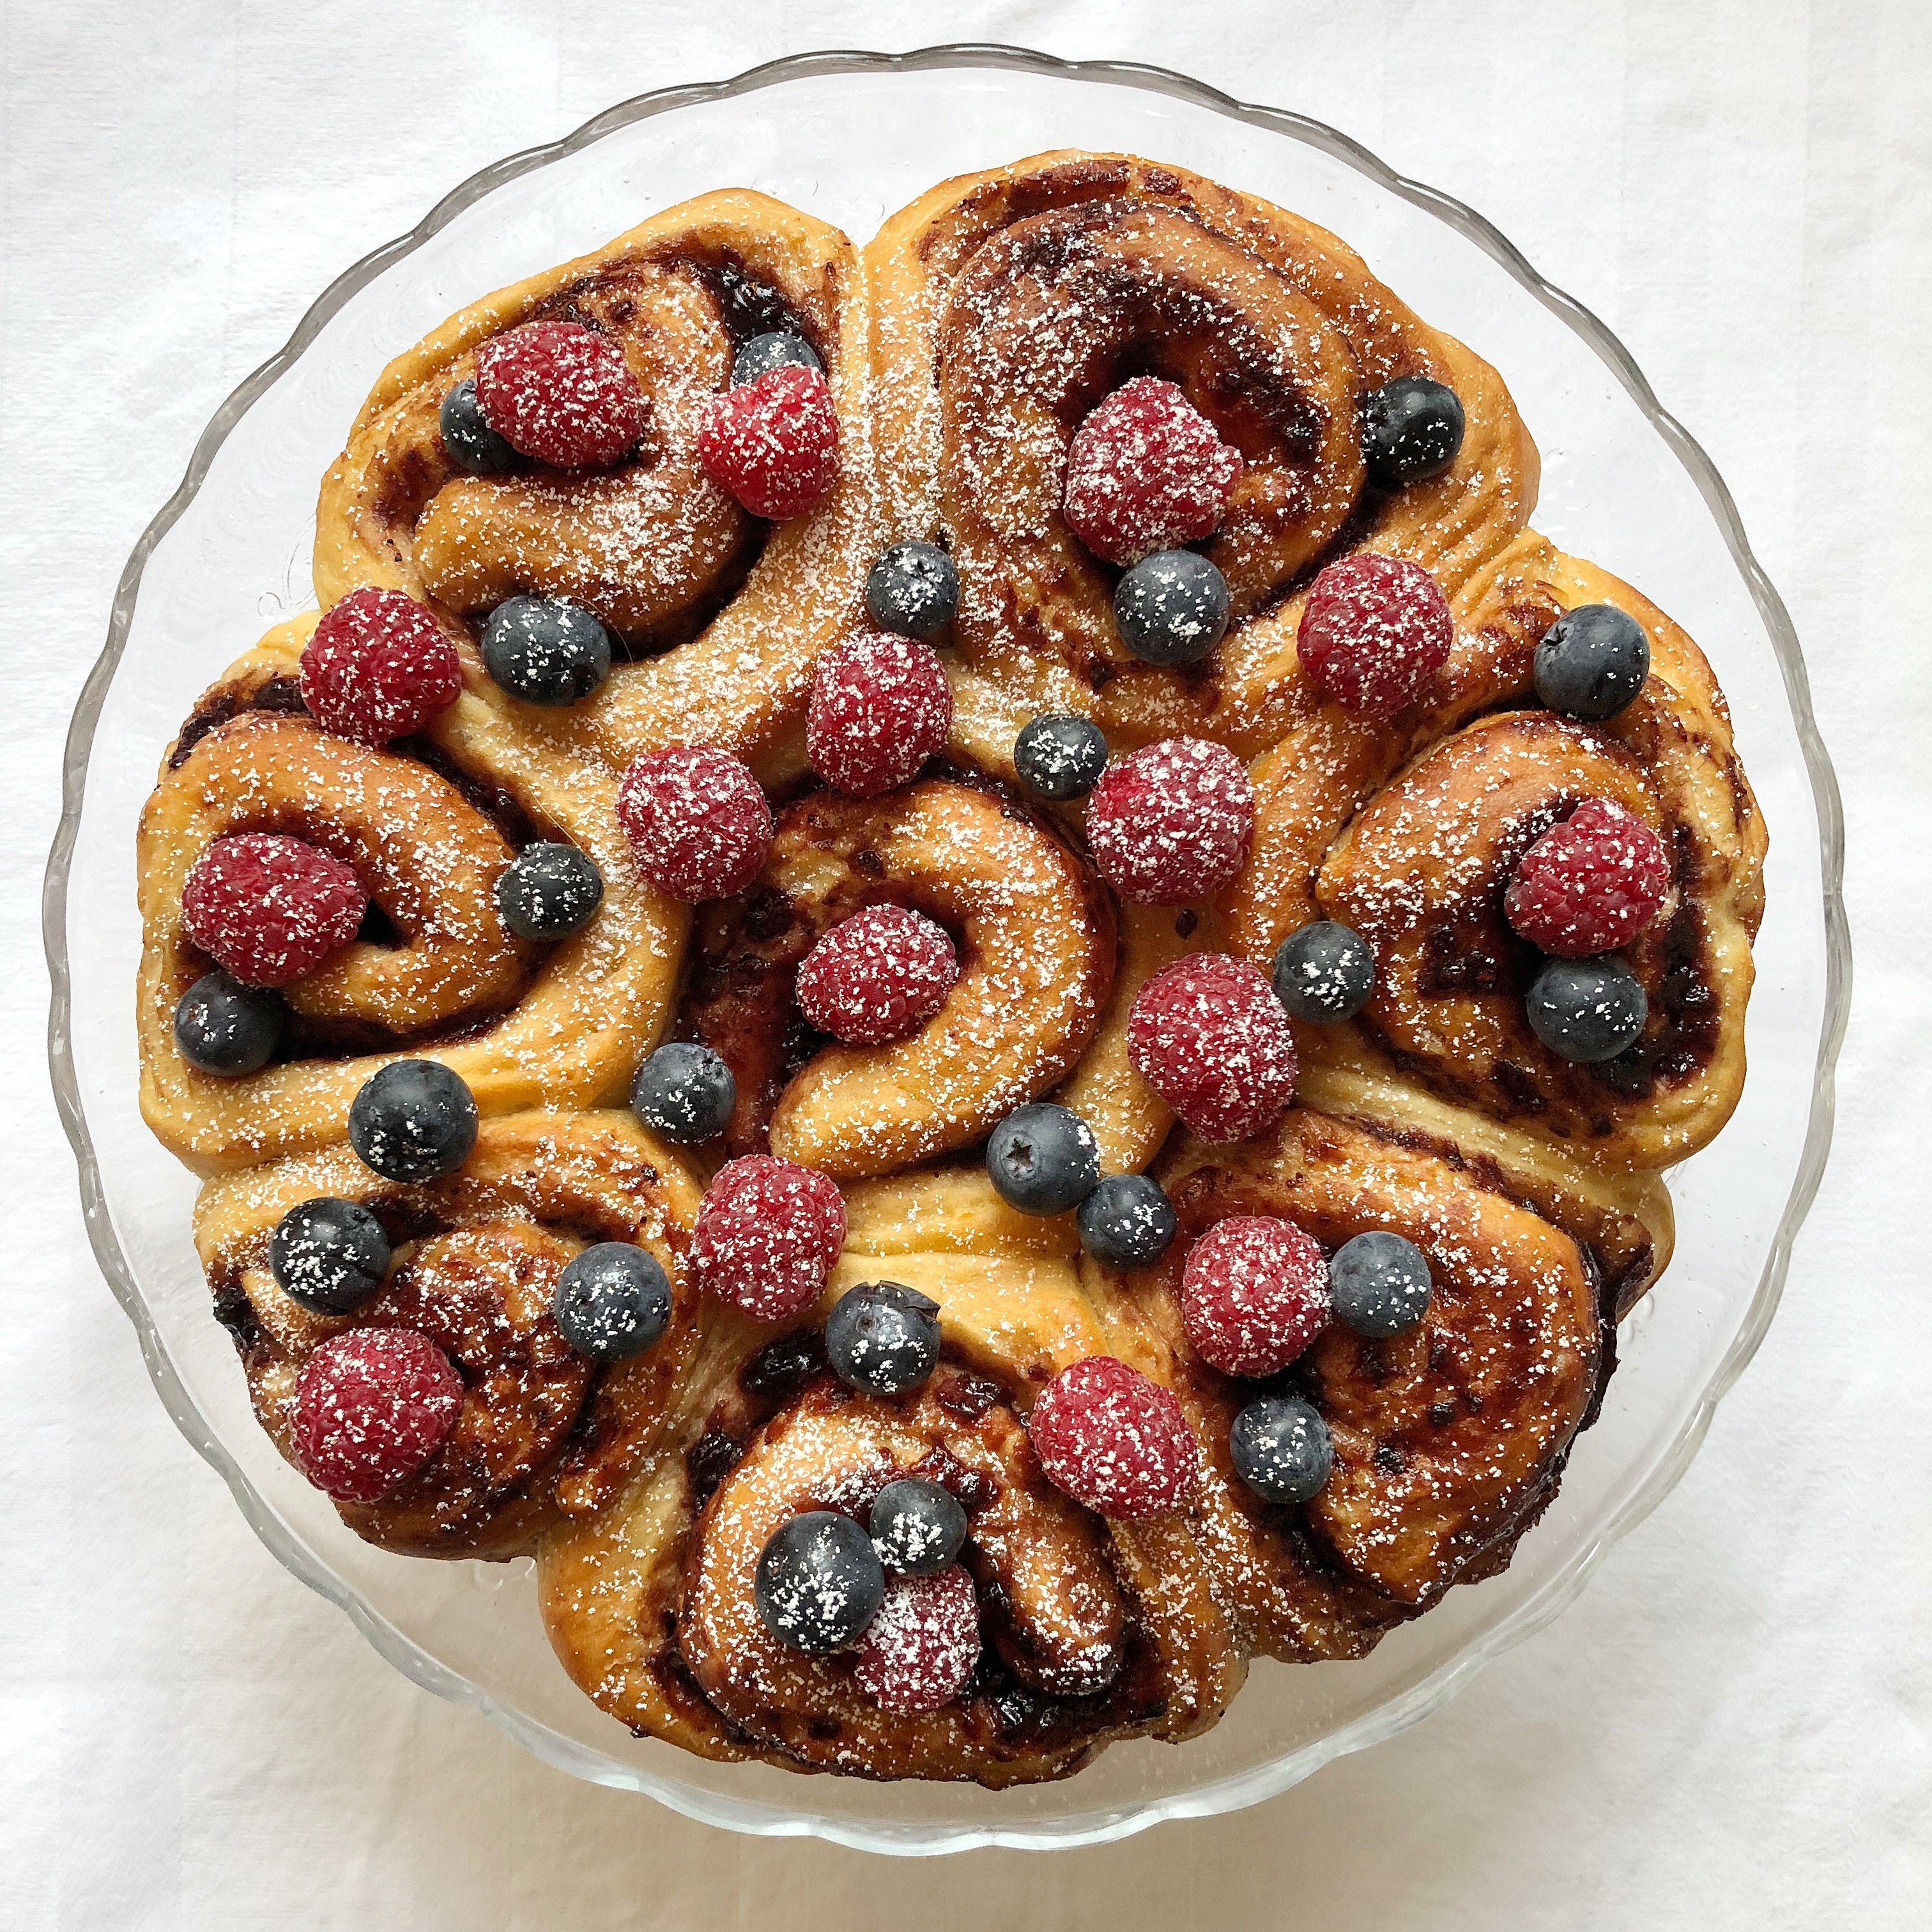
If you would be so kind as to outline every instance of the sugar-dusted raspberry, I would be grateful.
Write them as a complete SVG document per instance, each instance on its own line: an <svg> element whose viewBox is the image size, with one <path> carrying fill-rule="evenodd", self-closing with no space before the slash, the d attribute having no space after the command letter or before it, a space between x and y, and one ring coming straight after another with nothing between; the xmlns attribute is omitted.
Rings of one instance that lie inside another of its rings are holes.
<svg viewBox="0 0 1932 1932"><path fill-rule="evenodd" d="M1661 910L1672 878L1670 858L1660 837L1643 819L1612 800L1588 798L1534 842L1519 862L1505 896L1505 914L1515 931L1544 952L1564 958L1580 958L1622 948L1653 926Z"/></svg>
<svg viewBox="0 0 1932 1932"><path fill-rule="evenodd" d="M981 1648L978 1604L971 1576L956 1562L933 1574L890 1576L881 1605L856 1646L854 1676L861 1688L884 1710L897 1714L917 1714L939 1709L956 1698L972 1674Z"/></svg>
<svg viewBox="0 0 1932 1932"><path fill-rule="evenodd" d="M1289 1022L1266 976L1252 964L1222 955L1200 953L1184 957L1149 980L1136 996L1126 1028L1129 1061L1193 1133L1210 1142L1226 1143L1247 1138L1271 1123L1289 1100L1298 1070Z"/></svg>
<svg viewBox="0 0 1932 1932"><path fill-rule="evenodd" d="M843 1199L832 1181L809 1168L766 1155L748 1155L728 1162L714 1178L698 1210L690 1245L690 1259L700 1288L761 1321L776 1323L797 1313L817 1300L842 1249L846 1226Z"/></svg>
<svg viewBox="0 0 1932 1932"><path fill-rule="evenodd" d="M184 928L190 941L244 984L283 986L312 971L332 952L354 937L368 906L368 896L354 871L340 860L299 838L281 834L244 833L218 838L195 862L184 880L182 903Z"/></svg>
<svg viewBox="0 0 1932 1932"><path fill-rule="evenodd" d="M1087 824L1089 841L1101 872L1124 899L1142 903L1174 906L1212 893L1232 880L1247 858L1255 821L1254 794L1246 767L1231 752L1207 741L1178 737L1156 742L1108 766L1092 793Z"/></svg>
<svg viewBox="0 0 1932 1932"><path fill-rule="evenodd" d="M1156 550L1174 548L1207 537L1220 526L1244 464L1238 452L1221 440L1214 426L1174 383L1144 375L1131 380L1111 394L1085 418L1071 441L1066 475L1064 515L1068 525L1090 550L1118 565L1129 565Z"/></svg>
<svg viewBox="0 0 1932 1932"><path fill-rule="evenodd" d="M1228 1375L1257 1378L1276 1373L1297 1359L1327 1325L1330 1312L1328 1268L1320 1246L1293 1222L1267 1216L1236 1216L1220 1221L1196 1242L1185 1262L1180 1293L1182 1318L1189 1342L1202 1358Z"/></svg>
<svg viewBox="0 0 1932 1932"><path fill-rule="evenodd" d="M952 724L952 692L943 666L932 646L911 638L879 632L860 632L847 638L821 658L815 668L808 711L807 751L812 767L838 790L860 798L874 796L908 782L925 761L944 748Z"/></svg>
<svg viewBox="0 0 1932 1932"><path fill-rule="evenodd" d="M1070 1496L1104 1516L1135 1520L1175 1510L1192 1489L1199 1471L1199 1448L1173 1393L1123 1361L1105 1355L1079 1360L1059 1373L1037 1398L1027 1425L1034 1451L1048 1478Z"/></svg>
<svg viewBox="0 0 1932 1932"><path fill-rule="evenodd" d="M698 442L698 459L711 479L755 516L777 520L794 518L814 510L830 491L838 475L838 424L828 383L818 368L789 364L772 368L748 383L716 394L706 400Z"/></svg>
<svg viewBox="0 0 1932 1932"><path fill-rule="evenodd" d="M952 940L943 928L926 916L896 904L866 908L832 928L814 946L799 968L796 992L800 1007L812 1026L850 1044L876 1045L902 1038L938 1010L958 980L959 964Z"/></svg>
<svg viewBox="0 0 1932 1932"><path fill-rule="evenodd" d="M293 1437L298 1464L312 1483L340 1502L373 1502L412 1474L433 1456L456 1424L464 1397L463 1384L448 1357L427 1336L409 1328L362 1328L324 1340L308 1358L296 1384Z"/></svg>
<svg viewBox="0 0 1932 1932"><path fill-rule="evenodd" d="M370 586L352 590L322 616L300 658L300 683L304 705L326 730L374 746L418 731L454 702L463 688L461 664L457 650L426 605L397 591Z"/></svg>
<svg viewBox="0 0 1932 1932"><path fill-rule="evenodd" d="M644 755L630 764L620 785L616 813L632 844L639 868L651 884L688 904L730 896L749 884L763 866L773 836L774 823L768 802L750 770L733 755L716 746L676 746Z"/></svg>
<svg viewBox="0 0 1932 1932"><path fill-rule="evenodd" d="M1412 562L1374 554L1358 553L1332 562L1318 574L1309 591L1298 636L1299 661L1318 692L1352 712L1370 716L1389 716L1420 698L1450 653L1454 626L1446 598L1431 574Z"/></svg>
<svg viewBox="0 0 1932 1932"><path fill-rule="evenodd" d="M478 350L476 369L476 397L486 423L520 453L542 463L566 469L601 467L614 464L634 446L646 425L646 401L618 343L578 323L558 320L528 323L492 339Z"/></svg>

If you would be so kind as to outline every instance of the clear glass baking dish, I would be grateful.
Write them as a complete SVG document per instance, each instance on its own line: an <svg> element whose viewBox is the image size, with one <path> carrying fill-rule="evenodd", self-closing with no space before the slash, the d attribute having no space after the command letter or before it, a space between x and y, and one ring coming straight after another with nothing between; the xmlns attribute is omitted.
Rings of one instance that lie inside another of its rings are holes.
<svg viewBox="0 0 1932 1932"><path fill-rule="evenodd" d="M987 47L945 47L903 56L825 53L623 103L561 142L488 167L326 290L283 350L224 404L128 564L68 742L64 808L46 883L52 1066L94 1246L170 1414L218 1472L262 1541L294 1574L343 1607L384 1657L424 1688L472 1704L516 1741L574 1775L648 1793L691 1816L757 1834L813 1835L889 1852L1075 1845L1254 1802L1414 1722L1574 1599L1605 1552L1674 1485L1766 1328L1826 1156L1849 979L1838 800L1788 616L1749 550L1726 488L1609 333L1468 208L1396 175L1333 130L1293 114L1242 105L1174 74ZM1067 145L1125 150L1183 164L1298 210L1343 236L1426 319L1464 338L1503 372L1543 450L1542 530L1634 581L1687 626L1714 661L1772 833L1768 906L1748 1030L1751 1077L1729 1130L1672 1177L1680 1245L1668 1278L1626 1323L1605 1413L1577 1446L1559 1496L1502 1576L1462 1589L1359 1663L1258 1666L1219 1728L1190 1745L1121 1744L1070 1782L1012 1792L802 1778L763 1766L716 1766L631 1736L581 1696L553 1658L537 1616L530 1565L411 1562L365 1546L278 1457L253 1419L229 1338L214 1321L188 1236L194 1180L148 1135L138 1116L132 989L138 950L133 832L160 754L197 692L271 622L313 601L308 562L316 483L383 363L470 298L598 244L650 212L709 188L747 184L795 202L865 240L886 214L948 175Z"/></svg>

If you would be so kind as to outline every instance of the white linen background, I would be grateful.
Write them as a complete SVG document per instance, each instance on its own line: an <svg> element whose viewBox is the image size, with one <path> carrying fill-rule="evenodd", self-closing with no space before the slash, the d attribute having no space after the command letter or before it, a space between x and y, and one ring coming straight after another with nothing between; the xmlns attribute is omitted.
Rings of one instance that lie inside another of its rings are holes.
<svg viewBox="0 0 1932 1932"><path fill-rule="evenodd" d="M0 0L0 631L13 748L0 766L9 920L0 990L10 1066L0 1357L0 1917L10 1928L780 1927L1394 1926L1895 1928L1932 1923L1931 1474L1923 1195L1932 685L1922 600L1928 516L1925 314L1932 299L1932 46L1924 0L1377 5L1155 0L917 6L484 0L108 7ZM1580 1603L1422 1726L1258 1808L1084 1852L892 1864L813 1843L736 1838L556 1773L391 1671L335 1612L279 1569L163 1412L87 1247L41 1063L45 983L32 907L58 808L60 742L128 550L178 478L202 423L332 277L486 161L557 135L625 95L824 46L904 47L950 38L1153 62L1332 122L1406 172L1470 202L1606 321L1717 462L1806 644L1824 730L1846 787L1858 1000L1842 1064L1838 1145L1774 1328L1679 1490L1609 1560Z"/></svg>

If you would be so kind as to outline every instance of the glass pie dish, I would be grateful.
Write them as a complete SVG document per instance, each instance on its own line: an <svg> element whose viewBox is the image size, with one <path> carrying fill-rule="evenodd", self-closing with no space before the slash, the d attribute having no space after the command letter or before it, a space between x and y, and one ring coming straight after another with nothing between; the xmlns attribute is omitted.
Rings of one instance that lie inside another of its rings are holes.
<svg viewBox="0 0 1932 1932"><path fill-rule="evenodd" d="M428 1689L472 1703L518 1742L576 1776L646 1792L692 1816L758 1834L812 1835L888 1852L1080 1844L1255 1802L1426 1715L1491 1657L1556 1616L1618 1538L1670 1490L1772 1316L1795 1232L1822 1170L1850 963L1839 896L1842 837L1834 783L1810 715L1803 661L1784 610L1751 556L1724 485L1609 334L1466 208L1397 177L1334 130L1294 115L1242 106L1175 75L970 46L889 56L816 55L622 104L562 142L487 168L324 292L285 347L217 412L178 490L136 547L117 595L106 648L82 694L68 748L65 809L48 878L52 1068L97 1254L134 1322L160 1397L280 1562L347 1612L384 1657ZM1619 1331L1620 1365L1600 1420L1579 1441L1558 1497L1501 1576L1454 1592L1360 1662L1258 1666L1218 1728L1181 1748L1124 1743L1068 1782L1010 1790L800 1778L762 1765L715 1765L628 1733L578 1691L549 1650L529 1564L411 1562L359 1542L258 1427L189 1238L194 1181L141 1124L132 989L140 945L133 832L158 759L197 692L266 625L307 605L316 485L387 359L476 296L593 248L656 208L724 184L760 188L868 239L884 216L945 176L1067 146L1128 151L1183 166L1288 207L1338 233L1430 322L1460 337L1503 374L1543 451L1539 530L1639 585L1702 644L1731 701L1738 747L1772 831L1767 901L1748 1035L1752 1074L1728 1130L1670 1177L1679 1228L1674 1265Z"/></svg>

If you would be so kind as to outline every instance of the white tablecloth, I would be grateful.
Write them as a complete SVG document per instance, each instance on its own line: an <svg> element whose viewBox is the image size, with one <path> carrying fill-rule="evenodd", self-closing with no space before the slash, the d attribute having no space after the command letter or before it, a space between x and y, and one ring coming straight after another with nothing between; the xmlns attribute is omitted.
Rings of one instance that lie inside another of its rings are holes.
<svg viewBox="0 0 1932 1932"><path fill-rule="evenodd" d="M1394 5L1105 0L944 8L490 0L264 7L1 3L0 677L18 744L1 768L0 837L15 904L1 990L11 1066L0 1359L0 1920L10 1928L365 1928L1166 1926L1876 1928L1932 1923L1932 1508L1924 1192L1932 670L1919 596L1928 514L1925 314L1932 308L1932 52L1923 0ZM1240 95L1310 111L1490 214L1544 271L1603 315L1718 463L1807 643L1821 718L1846 783L1860 999L1842 1064L1838 1147L1774 1330L1679 1490L1612 1557L1581 1603L1422 1726L1257 1810L1078 1853L890 1864L812 1844L745 1841L563 1778L392 1672L333 1610L278 1569L162 1412L87 1249L40 1061L45 984L31 908L57 810L61 740L124 556L220 399L278 346L322 284L487 160L557 134L625 94L820 46L907 46L950 37L1168 64Z"/></svg>

